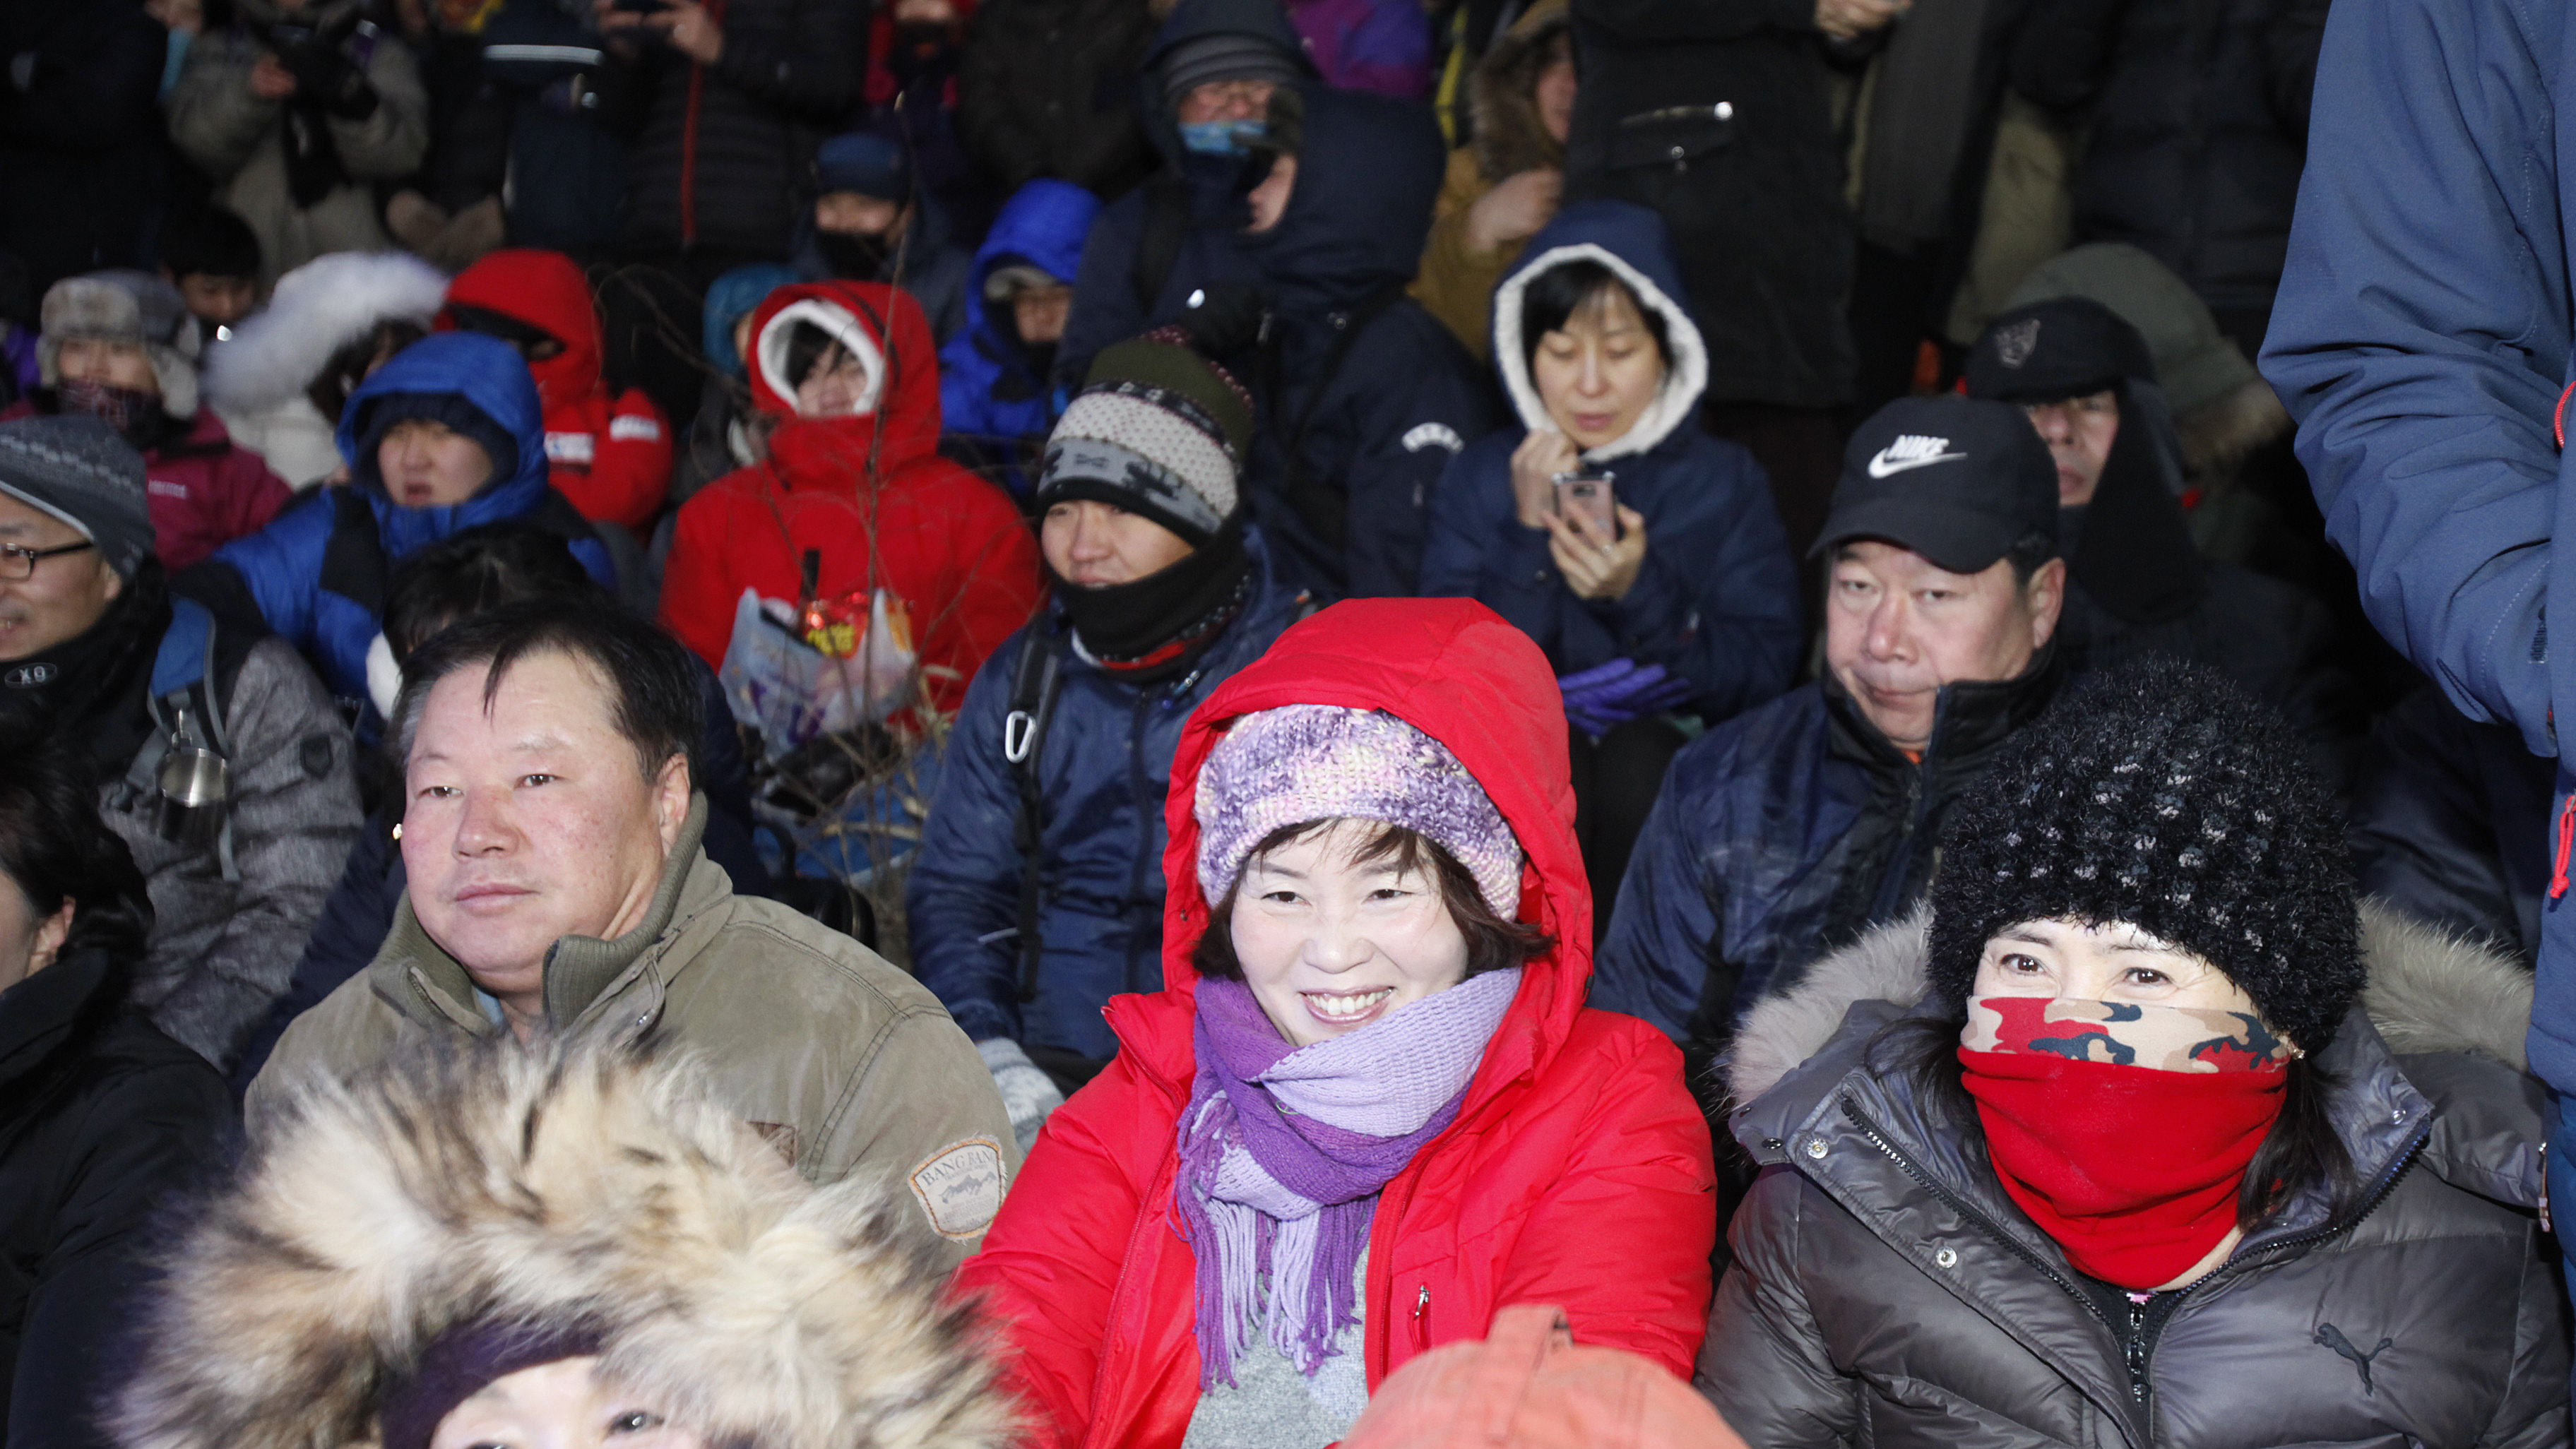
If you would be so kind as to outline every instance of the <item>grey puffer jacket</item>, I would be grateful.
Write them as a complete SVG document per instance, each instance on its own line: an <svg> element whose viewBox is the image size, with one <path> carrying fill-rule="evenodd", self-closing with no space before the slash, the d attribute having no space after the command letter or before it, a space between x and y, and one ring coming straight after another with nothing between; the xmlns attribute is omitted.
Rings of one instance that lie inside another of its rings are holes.
<svg viewBox="0 0 2576 1449"><path fill-rule="evenodd" d="M2353 1158L2359 1188L2339 1200L2305 1194L2204 1280L2153 1303L2163 1322L2130 1357L2059 1249L2010 1203L1986 1163L1974 1122L1953 1121L1902 1072L1873 1073L1865 1062L1872 1036L1921 997L1927 916L1891 925L1817 965L1798 989L1747 1016L1730 1069L1736 1137L1765 1169L1732 1224L1735 1263L1720 1286L1695 1381L1747 1442L1766 1445L2017 1446L2537 1446L2569 1444L2567 1315L2537 1226L2542 1089L2520 1069L2531 979L2510 962L2365 907L2364 952L2372 977L2362 1005L2317 1062L2332 1075L2329 1111Z"/></svg>

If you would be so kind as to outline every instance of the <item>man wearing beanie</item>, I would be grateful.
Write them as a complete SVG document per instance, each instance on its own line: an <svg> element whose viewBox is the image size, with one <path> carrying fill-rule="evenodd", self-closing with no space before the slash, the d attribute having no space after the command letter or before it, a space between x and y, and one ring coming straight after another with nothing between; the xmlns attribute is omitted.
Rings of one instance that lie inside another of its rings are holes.
<svg viewBox="0 0 2576 1449"><path fill-rule="evenodd" d="M899 284L919 302L940 345L948 342L966 325L966 287L973 264L970 254L949 240L950 221L932 196L916 187L911 162L900 143L873 132L857 131L826 139L815 153L816 197L796 263L807 281L848 280Z"/></svg>
<svg viewBox="0 0 2576 1449"><path fill-rule="evenodd" d="M0 722L78 744L108 825L124 841L146 879L155 916L147 953L132 996L162 1030L223 1068L287 983L306 934L338 876L360 821L350 741L326 693L287 643L213 618L203 607L171 597L152 547L154 531L143 461L107 424L90 417L35 417L0 423ZM219 755L221 785L206 798L168 792L162 767L177 750Z"/></svg>
<svg viewBox="0 0 2576 1449"><path fill-rule="evenodd" d="M1968 356L1966 390L2019 407L2050 448L2058 480L2060 546L2071 574L2059 647L2071 675L2104 669L2155 652L2210 664L2283 713L2308 740L2330 782L2348 780L2362 722L2350 681L2330 653L2334 625L2324 606L2296 586L2237 565L2200 558L2184 505L2183 449L2144 337L2115 311L2088 297L2059 297L2012 309L1996 318Z"/></svg>
<svg viewBox="0 0 2576 1449"><path fill-rule="evenodd" d="M1824 677L1714 728L1676 756L1632 856L1595 974L1595 1003L1646 1018L1702 1058L1721 1052L1746 1008L1793 982L1811 961L1873 925L1906 914L1931 880L1939 822L1949 802L1984 770L1997 747L2047 706L2061 675L2051 650L2063 598L2054 473L2047 451L2014 408L1956 397L1891 402L1854 433L1818 552L1829 560Z"/></svg>
<svg viewBox="0 0 2576 1449"><path fill-rule="evenodd" d="M332 694L361 712L361 738L372 738L379 726L367 681L371 658L390 668L391 653L381 636L381 612L391 566L420 549L465 529L516 518L557 534L600 584L614 589L619 577L603 533L550 486L541 402L527 365L512 344L479 332L437 333L404 349L357 388L343 411L336 440L353 476L349 486L317 489L259 533L228 545L179 581L179 589L229 617L261 623L303 652Z"/></svg>
<svg viewBox="0 0 2576 1449"><path fill-rule="evenodd" d="M1165 333L1106 348L1049 439L1034 497L1052 592L1050 607L987 660L966 696L910 880L907 907L915 970L985 1053L1025 1142L1063 1092L1088 1079L1116 1049L1099 1011L1112 994L1160 988L1165 782L1183 724L1199 700L1264 650L1299 613L1301 599L1274 576L1265 544L1246 518L1240 475L1252 428L1250 403L1231 377Z"/></svg>
<svg viewBox="0 0 2576 1449"><path fill-rule="evenodd" d="M145 458L156 553L167 570L185 569L224 543L264 527L293 495L256 452L236 446L211 407L200 402L197 367L199 332L176 286L140 271L108 271L59 281L45 295L37 354L45 384L6 416L40 413L96 416L120 433Z"/></svg>
<svg viewBox="0 0 2576 1449"><path fill-rule="evenodd" d="M1085 251L1058 360L1059 377L1078 380L1103 346L1182 319L1193 293L1219 293L1259 282L1261 269L1243 245L1251 191L1271 172L1275 95L1316 73L1278 0L1180 0L1145 57L1138 89L1145 129L1162 157L1161 169L1102 211Z"/></svg>

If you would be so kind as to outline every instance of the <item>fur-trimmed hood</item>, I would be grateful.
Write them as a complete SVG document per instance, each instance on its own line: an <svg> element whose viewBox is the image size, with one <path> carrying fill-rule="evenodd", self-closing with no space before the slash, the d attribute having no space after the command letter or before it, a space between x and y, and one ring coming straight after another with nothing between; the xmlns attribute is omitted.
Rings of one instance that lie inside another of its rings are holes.
<svg viewBox="0 0 2576 1449"><path fill-rule="evenodd" d="M1546 132L1536 106L1535 87L1556 37L1570 32L1569 0L1538 0L1495 40L1477 65L1469 80L1473 127L1472 149L1480 172L1490 184L1531 169L1560 169L1564 164L1564 145Z"/></svg>
<svg viewBox="0 0 2576 1449"><path fill-rule="evenodd" d="M1662 389L1626 435L1584 453L1587 461L1602 462L1653 451L1677 429L1693 425L1711 370L1708 348L1692 314L1667 227L1657 213L1633 203L1592 199L1567 206L1527 244L1515 269L1498 285L1491 311L1494 359L1513 407L1525 429L1555 428L1532 379L1521 332L1522 295L1534 279L1554 266L1577 260L1595 261L1610 271L1665 322L1669 357Z"/></svg>
<svg viewBox="0 0 2576 1449"><path fill-rule="evenodd" d="M504 1038L405 1057L349 1086L313 1079L262 1143L238 1186L210 1203L170 1256L166 1288L149 1325L145 1360L117 1406L116 1433L127 1449L315 1449L376 1444L376 1399L442 1330L469 1320L586 1321L601 1332L604 1372L650 1392L709 1443L790 1449L1000 1449L1015 1433L963 1309L941 1302L939 1274L895 1223L901 1205L856 1182L814 1190L745 1124L710 1103L695 1070L596 1045L525 1050Z"/></svg>
<svg viewBox="0 0 2576 1449"><path fill-rule="evenodd" d="M268 306L236 328L232 337L207 351L204 391L218 409L236 414L266 411L303 394L335 352L371 332L382 321L403 317L428 327L444 300L448 279L431 265L407 254L343 252L322 256L278 279Z"/></svg>
<svg viewBox="0 0 2576 1449"><path fill-rule="evenodd" d="M2534 991L2532 974L2505 953L2412 920L2367 899L2360 907L2360 953L2369 975L2360 1003L2393 1054L2467 1053L2526 1070L2525 1043ZM1906 1010L1924 996L1929 947L1930 910L1924 907L1817 961L1793 987L1759 1002L1745 1015L1722 1068L1729 1097L1739 1105L1758 1098L1827 1044L1855 1003L1884 1001Z"/></svg>

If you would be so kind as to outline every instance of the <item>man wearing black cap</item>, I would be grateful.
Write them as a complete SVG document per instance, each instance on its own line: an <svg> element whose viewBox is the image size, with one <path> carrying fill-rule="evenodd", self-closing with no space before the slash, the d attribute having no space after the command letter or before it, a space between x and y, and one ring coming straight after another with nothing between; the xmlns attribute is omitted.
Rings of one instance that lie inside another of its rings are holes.
<svg viewBox="0 0 2576 1449"><path fill-rule="evenodd" d="M1972 350L1965 369L1968 393L2016 405L2048 446L2056 466L2060 545L2070 573L2060 650L2070 675L2102 670L2147 652L2189 659L2220 669L2283 714L2308 741L2318 769L2336 786L2348 780L2360 728L2349 680L2329 656L2334 626L2322 604L2292 584L2198 555L2183 503L2182 448L2143 336L2117 313L2091 298L2064 296L2015 308L1998 316Z"/></svg>
<svg viewBox="0 0 2576 1449"><path fill-rule="evenodd" d="M949 239L949 219L928 193L917 190L911 162L896 141L862 130L834 137L818 146L815 164L816 197L810 219L810 235L795 261L809 280L841 279L898 284L914 295L943 346L965 323L965 289L973 258Z"/></svg>
<svg viewBox="0 0 2576 1449"><path fill-rule="evenodd" d="M1641 1016L1681 1042L1699 1064L1724 1045L1743 1010L1867 927L1904 915L1927 889L1941 813L2009 735L2036 717L2055 694L2059 673L2051 650L2064 593L2054 469L2046 449L2014 409L1983 401L1907 398L1887 405L1853 435L1818 551L1829 558L1825 677L1714 728L1677 755L1634 851L1594 973L1593 1005Z"/></svg>

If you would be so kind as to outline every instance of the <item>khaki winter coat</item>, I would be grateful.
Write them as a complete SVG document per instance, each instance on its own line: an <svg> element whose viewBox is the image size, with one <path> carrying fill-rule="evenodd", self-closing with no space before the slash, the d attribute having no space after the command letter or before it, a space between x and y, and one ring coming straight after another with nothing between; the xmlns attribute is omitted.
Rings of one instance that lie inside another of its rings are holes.
<svg viewBox="0 0 2576 1449"><path fill-rule="evenodd" d="M1526 170L1563 168L1563 146L1545 131L1535 102L1535 86L1554 39L1568 28L1566 0L1537 0L1480 61L1469 82L1475 123L1474 141L1451 152L1421 264L1409 293L1449 328L1479 360L1491 360L1490 309L1495 288L1522 254L1527 237L1509 239L1489 250L1477 250L1467 240L1468 211L1499 183Z"/></svg>
<svg viewBox="0 0 2576 1449"><path fill-rule="evenodd" d="M859 943L777 903L735 895L727 876L696 847L707 804L698 798L643 925L613 942L569 936L552 948L546 970L547 1014L565 1036L652 1042L700 1060L717 1098L751 1124L810 1181L825 1185L863 1174L882 1178L889 1193L912 1200L919 1224L952 1263L977 1247L1018 1161L1016 1142L991 1077L976 1051L931 993ZM288 1029L244 1104L255 1139L267 1130L300 1074L318 1072L344 1081L383 1062L404 1044L428 1036L489 1037L505 1029L486 1016L466 971L421 929L407 895L376 960Z"/></svg>

